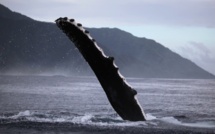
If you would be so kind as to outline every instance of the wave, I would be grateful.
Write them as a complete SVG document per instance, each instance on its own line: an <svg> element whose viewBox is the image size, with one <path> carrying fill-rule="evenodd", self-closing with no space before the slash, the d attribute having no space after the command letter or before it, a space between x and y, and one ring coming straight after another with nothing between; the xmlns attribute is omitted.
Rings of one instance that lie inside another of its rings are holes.
<svg viewBox="0 0 215 134"><path fill-rule="evenodd" d="M180 121L177 119L173 117L164 117L159 120L161 120L165 122L177 125L189 127L202 128L215 128L215 121L200 121L189 123L184 122Z"/></svg>
<svg viewBox="0 0 215 134"><path fill-rule="evenodd" d="M25 110L27 111L23 111L16 113L5 113L0 116L0 124L7 124L28 122L33 123L60 123L74 125L81 125L102 126L120 126L124 127L128 126L133 127L156 127L163 126L163 124L170 124L178 126L182 126L200 128L215 128L215 121L199 121L188 123L190 122L183 122L176 118L178 117L159 117L161 118L156 117L151 114L146 114L147 118L147 121L143 122L144 121L135 122L125 121L120 118L117 114L86 114L82 115L74 113L71 113L67 111L35 111Z"/></svg>
<svg viewBox="0 0 215 134"><path fill-rule="evenodd" d="M0 116L0 124L5 124L17 122L27 122L25 121L32 122L51 123L70 123L74 124L91 125L106 126L110 125L119 126L133 126L138 125L135 123L131 122L122 120L119 116L115 114L99 115L87 114L81 115L67 112L63 111L59 112L52 111L44 112L33 111L25 110L27 111L22 111L18 113L7 113ZM141 122L143 123L138 123L140 124L144 124L145 126L145 122Z"/></svg>

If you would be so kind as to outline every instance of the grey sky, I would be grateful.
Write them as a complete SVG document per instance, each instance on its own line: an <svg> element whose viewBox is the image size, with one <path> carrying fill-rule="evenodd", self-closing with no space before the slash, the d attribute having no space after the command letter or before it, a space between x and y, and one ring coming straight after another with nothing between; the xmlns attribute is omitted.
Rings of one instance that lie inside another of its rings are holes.
<svg viewBox="0 0 215 134"><path fill-rule="evenodd" d="M66 16L70 18L74 18L79 22L83 23L84 26L91 27L117 27L132 33L133 34L140 37L145 37L153 39L185 57L190 59L200 66L212 73L215 74L215 14L215 0L107 0L36 0L0 0L0 2L11 9L11 10L19 12L35 19L39 20L52 22L59 17ZM200 45L205 48L200 49Z"/></svg>
<svg viewBox="0 0 215 134"><path fill-rule="evenodd" d="M118 1L112 0L107 1L105 0L42 0L1 0L1 4L2 3L8 6L14 10L19 11L39 20L51 21L55 20L58 16L70 16L78 19L83 20L89 19L91 21L86 24L90 26L95 25L95 20L100 20L105 19L110 20L113 27L119 24L133 24L137 25L148 24L179 25L192 26L215 27L215 15L214 17L215 10L214 6L215 4L215 0L116 0ZM104 22L95 26L105 26Z"/></svg>

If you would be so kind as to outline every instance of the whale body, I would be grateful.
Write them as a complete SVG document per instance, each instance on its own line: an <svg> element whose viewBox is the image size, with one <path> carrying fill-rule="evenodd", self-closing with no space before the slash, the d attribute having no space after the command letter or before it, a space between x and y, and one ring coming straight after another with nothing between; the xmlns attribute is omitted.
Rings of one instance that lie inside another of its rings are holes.
<svg viewBox="0 0 215 134"><path fill-rule="evenodd" d="M62 18L60 18L55 21L57 25L69 38L75 45L78 49L91 68L92 69L105 92L110 103L114 109L122 119L132 121L144 121L146 120L145 115L143 111L136 98L137 93L135 89L134 89L130 86L119 72L119 68L115 65L113 57L106 56L103 51L98 45L96 41L90 36L89 31L85 30L80 23L76 23L74 19L69 19L66 17Z"/></svg>

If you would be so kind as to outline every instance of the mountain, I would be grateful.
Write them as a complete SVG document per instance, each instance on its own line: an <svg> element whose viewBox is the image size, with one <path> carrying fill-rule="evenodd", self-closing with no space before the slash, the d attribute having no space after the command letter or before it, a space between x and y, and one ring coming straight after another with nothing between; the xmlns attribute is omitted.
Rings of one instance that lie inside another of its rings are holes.
<svg viewBox="0 0 215 134"><path fill-rule="evenodd" d="M1 4L0 5L0 14L1 12L0 16L3 18L15 20L24 20L28 21L29 20L34 20L30 18L19 13L11 11L10 9L6 7Z"/></svg>
<svg viewBox="0 0 215 134"><path fill-rule="evenodd" d="M48 73L55 74L80 75L93 75L93 73L86 62L72 43L57 27L54 23L39 22L21 14L14 12L0 4L0 17L1 21L0 26L0 73L3 74L17 73L36 74ZM156 41L144 38L138 38L129 33L116 28L87 28L107 55L115 57L116 63L119 67L122 74L126 76L133 77L162 78L215 78L215 76L202 69L192 62L184 58L158 43Z"/></svg>

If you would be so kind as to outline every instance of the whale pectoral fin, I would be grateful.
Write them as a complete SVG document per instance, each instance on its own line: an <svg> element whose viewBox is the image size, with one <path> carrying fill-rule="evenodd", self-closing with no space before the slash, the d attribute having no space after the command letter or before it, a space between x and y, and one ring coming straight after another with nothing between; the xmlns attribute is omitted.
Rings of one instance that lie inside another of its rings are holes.
<svg viewBox="0 0 215 134"><path fill-rule="evenodd" d="M81 24L77 23L76 23L74 19L60 18L56 20L56 22L57 26L64 32L75 45L88 63L95 74L106 94L109 101L114 109L124 120L137 121L143 121L145 120L145 116L135 96L136 96L137 92L129 86L122 76L119 72L117 67L114 62L114 58L106 56L102 50L97 44L95 40L90 36L89 31L87 31L83 28Z"/></svg>

